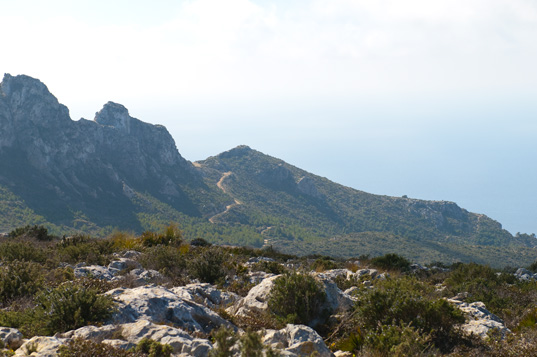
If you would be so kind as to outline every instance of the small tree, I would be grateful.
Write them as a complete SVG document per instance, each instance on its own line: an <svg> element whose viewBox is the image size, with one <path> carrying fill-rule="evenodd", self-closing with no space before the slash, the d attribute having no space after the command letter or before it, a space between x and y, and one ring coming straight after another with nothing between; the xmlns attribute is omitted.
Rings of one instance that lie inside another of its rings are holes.
<svg viewBox="0 0 537 357"><path fill-rule="evenodd" d="M275 279L273 286L268 299L268 306L273 313L285 319L290 323L309 324L312 319L321 315L322 306L326 299L323 285L310 275L295 273L287 273Z"/></svg>

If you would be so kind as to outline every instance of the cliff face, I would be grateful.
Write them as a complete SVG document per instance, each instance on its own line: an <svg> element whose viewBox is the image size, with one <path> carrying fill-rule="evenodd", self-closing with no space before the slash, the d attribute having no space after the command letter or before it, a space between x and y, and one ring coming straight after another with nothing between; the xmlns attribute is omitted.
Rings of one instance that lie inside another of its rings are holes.
<svg viewBox="0 0 537 357"><path fill-rule="evenodd" d="M181 157L170 134L164 126L148 124L131 117L124 106L109 102L97 113L93 121L86 120L72 121L67 108L59 102L40 81L27 76L13 76L6 74L0 86L0 176L0 182L22 197L32 206L43 208L54 216L60 215L67 220L73 211L82 211L106 221L110 218L109 224L117 224L113 220L119 216L132 222L136 218L127 213L133 191L146 192L170 204L175 208L192 215L200 214L188 195L184 191L185 186L201 186L202 182L191 163Z"/></svg>

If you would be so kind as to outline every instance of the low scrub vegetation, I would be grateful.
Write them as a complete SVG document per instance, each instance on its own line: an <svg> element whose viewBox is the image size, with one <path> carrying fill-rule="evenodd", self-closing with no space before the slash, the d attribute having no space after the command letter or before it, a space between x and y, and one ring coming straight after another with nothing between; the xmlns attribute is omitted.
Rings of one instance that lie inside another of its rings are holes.
<svg viewBox="0 0 537 357"><path fill-rule="evenodd" d="M245 330L241 335L229 329L216 330L210 334L217 347L211 351L211 356L228 356L231 352L251 356L277 356L277 352L264 347L257 331L266 328L282 328L288 323L313 325L331 349L348 351L358 356L426 356L430 355L487 356L535 355L537 351L537 283L531 279L520 279L513 274L514 269L498 270L474 263L432 264L425 268L416 268L405 258L395 254L378 257L362 256L346 260L321 256L298 257L282 254L272 249L258 249L211 245L200 238L191 244L184 239L175 225L156 233L146 232L139 236L130 233L114 232L108 238L98 239L85 235L69 237L53 237L34 227L24 227L0 239L0 326L17 328L28 338L37 335L52 335L90 324L109 323L114 310L114 301L103 293L113 288L130 284L127 278L120 283L101 280L89 276L76 278L74 272L76 266L93 264L106 265L128 250L138 266L160 272L160 280L155 282L171 287L196 282L212 283L219 288L245 296L255 284L251 275L278 274L267 298L269 311L240 317L232 316L223 307L215 310L222 316ZM485 340L463 334L460 328L466 317L447 299L455 296L467 303L481 301L514 332L503 339L493 334ZM60 356L167 356L171 351L169 347L147 340L128 352L98 342L75 340L61 348ZM349 311L330 311L323 307L330 297L326 295L323 284L314 275L334 269L348 269L348 273L375 268L376 274L354 275L349 279L344 273L333 281L341 290L352 289L349 293L356 299L354 305ZM126 276L135 267L130 266L120 273ZM536 270L536 262L530 268Z"/></svg>

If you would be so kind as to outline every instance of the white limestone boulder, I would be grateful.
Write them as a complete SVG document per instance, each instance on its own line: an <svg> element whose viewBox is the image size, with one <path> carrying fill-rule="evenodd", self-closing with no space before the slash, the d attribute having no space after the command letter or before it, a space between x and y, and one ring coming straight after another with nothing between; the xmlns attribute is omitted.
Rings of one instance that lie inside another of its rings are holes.
<svg viewBox="0 0 537 357"><path fill-rule="evenodd" d="M227 306L234 303L240 299L240 296L234 293L221 291L212 285L207 283L194 283L179 287L175 287L170 290L178 296L184 299L190 300L201 304L212 309L222 306Z"/></svg>
<svg viewBox="0 0 537 357"><path fill-rule="evenodd" d="M463 331L468 334L473 334L485 339L487 338L490 331L494 330L500 333L502 337L511 332L505 325L501 319L487 310L483 302L466 303L459 300L452 299L448 299L449 302L457 306L462 311L465 313L467 320L461 327Z"/></svg>
<svg viewBox="0 0 537 357"><path fill-rule="evenodd" d="M325 344L322 338L317 333L317 332L308 326L288 324L284 329L278 330L266 330L262 338L262 343L273 348L273 349L280 350L287 356L309 356L330 357L334 355Z"/></svg>
<svg viewBox="0 0 537 357"><path fill-rule="evenodd" d="M145 319L157 323L169 323L188 331L197 331L208 333L214 328L218 328L222 325L234 328L234 326L214 312L208 308L192 301L181 297L172 291L163 287L158 286L148 285L129 289L121 288L113 289L106 293L111 296L116 300L118 307L113 319L114 323L131 323L141 319Z"/></svg>
<svg viewBox="0 0 537 357"><path fill-rule="evenodd" d="M14 356L28 356L51 357L57 357L57 352L60 346L68 342L69 339L46 336L37 336L25 341L15 352Z"/></svg>

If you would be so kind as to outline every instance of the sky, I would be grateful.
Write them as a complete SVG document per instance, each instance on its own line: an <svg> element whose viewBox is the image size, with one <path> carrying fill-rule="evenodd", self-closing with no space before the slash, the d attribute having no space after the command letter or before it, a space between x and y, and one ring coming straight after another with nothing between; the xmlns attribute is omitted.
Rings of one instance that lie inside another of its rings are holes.
<svg viewBox="0 0 537 357"><path fill-rule="evenodd" d="M285 1L239 0L143 1L1 0L0 5L0 71L14 75L24 74L40 79L59 100L69 108L72 119L92 119L108 100L124 104L134 118L168 127L182 156L191 161L201 160L243 144L341 184L375 194L452 201L473 212L483 213L498 221L512 233L537 233L537 142L537 2L530 0L306 0Z"/></svg>

